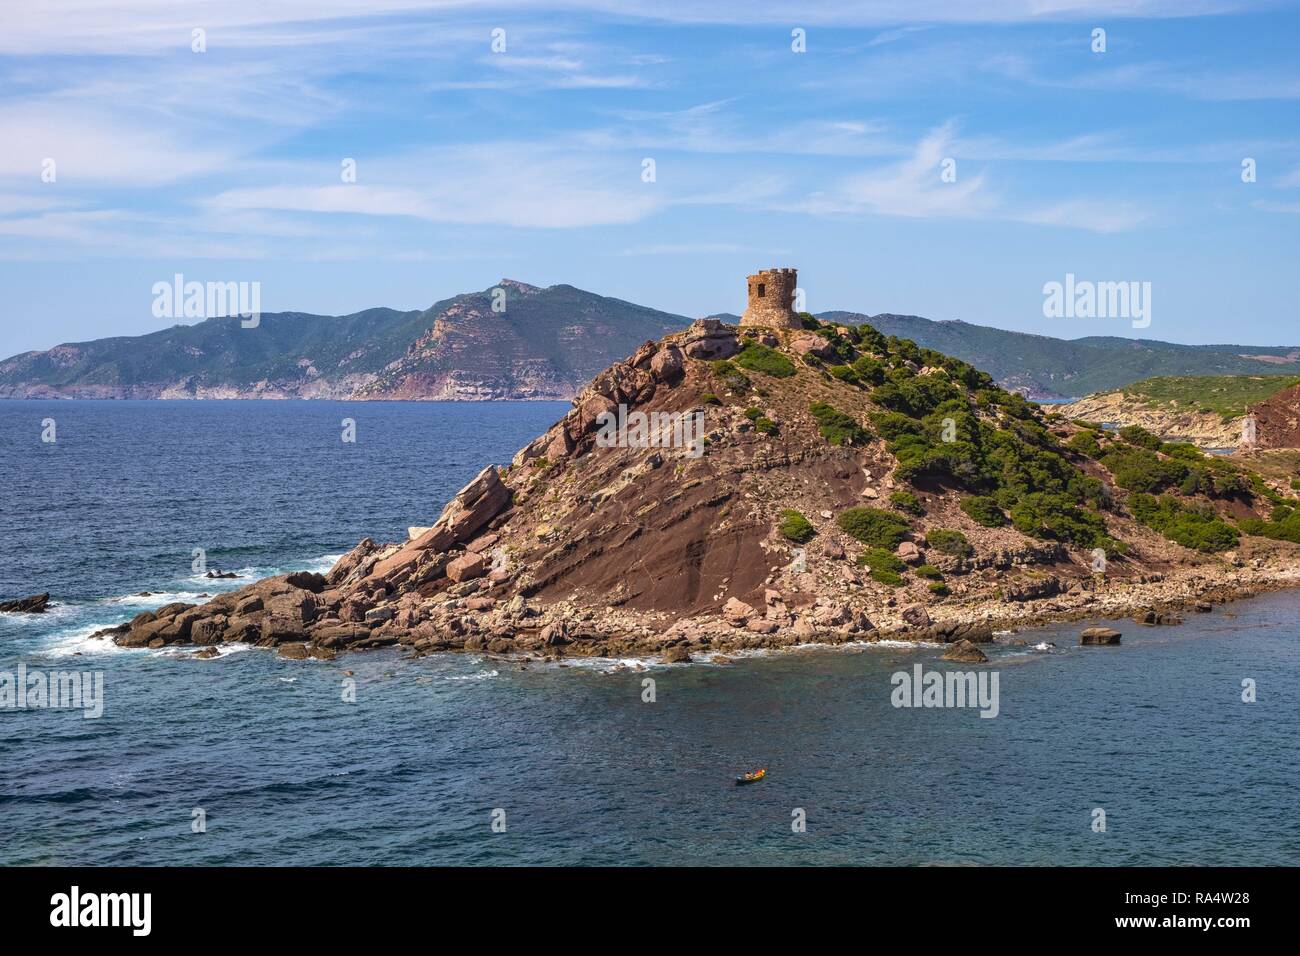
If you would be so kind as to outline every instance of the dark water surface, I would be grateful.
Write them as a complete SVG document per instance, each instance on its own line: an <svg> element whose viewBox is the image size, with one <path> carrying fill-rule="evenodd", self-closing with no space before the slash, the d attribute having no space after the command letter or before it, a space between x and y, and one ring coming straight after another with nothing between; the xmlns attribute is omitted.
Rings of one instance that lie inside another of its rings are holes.
<svg viewBox="0 0 1300 956"><path fill-rule="evenodd" d="M1300 864L1300 593L1284 592L1190 617L1182 628L1144 629L1125 623L1121 648L1077 648L1078 624L1021 634L1030 644L991 650L1000 693L998 717L984 720L976 710L893 708L891 675L915 664L946 670L935 647L870 646L742 658L728 665L653 666L607 661L570 667L517 665L466 654L406 661L394 650L324 662L283 661L264 651L227 648L220 659L107 647L87 634L159 604L229 587L191 573L192 548L205 548L209 565L255 576L327 564L362 537L400 538L408 523L429 524L449 496L489 461L501 462L565 411L560 402L481 405L234 402L0 402L0 598L50 589L60 604L45 616L0 615L0 671L100 670L106 686L103 717L86 720L78 710L0 710L0 864L720 863ZM730 777L760 764L770 770L762 784L737 789ZM339 441L343 417L357 419L357 444ZM40 443L41 419L56 419L58 442ZM1242 679L1257 681L1258 702L1241 702ZM1107 832L1092 832L1093 808L1105 809ZM206 813L207 833L190 832L196 807ZM356 703L342 700L347 670L356 682ZM806 813L807 832L791 832L794 811ZM492 832L493 810L505 811L506 832ZM642 702L644 679L655 680L655 703Z"/></svg>

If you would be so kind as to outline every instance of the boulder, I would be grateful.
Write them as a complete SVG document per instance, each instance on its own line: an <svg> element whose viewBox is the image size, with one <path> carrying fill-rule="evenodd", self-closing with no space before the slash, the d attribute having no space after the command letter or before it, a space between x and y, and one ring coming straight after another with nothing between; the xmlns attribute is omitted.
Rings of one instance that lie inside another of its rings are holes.
<svg viewBox="0 0 1300 956"><path fill-rule="evenodd" d="M816 608L813 614L813 619L816 625L828 628L837 628L847 624L850 619L850 615L847 609L840 605L830 604Z"/></svg>
<svg viewBox="0 0 1300 956"><path fill-rule="evenodd" d="M908 541L904 541L898 545L896 553L899 559L910 565L917 565L922 563L924 558L919 548L915 543Z"/></svg>
<svg viewBox="0 0 1300 956"><path fill-rule="evenodd" d="M722 609L723 616L726 621L736 626L742 626L751 618L755 616L755 609L750 605L733 597L727 600Z"/></svg>
<svg viewBox="0 0 1300 956"><path fill-rule="evenodd" d="M673 382L680 378L684 371L684 357L682 351L674 344L669 344L656 352L650 362L650 369L651 373L657 381L667 383Z"/></svg>
<svg viewBox="0 0 1300 956"><path fill-rule="evenodd" d="M690 663L692 659L688 651L685 647L678 645L666 649L663 654L662 659L664 663L674 664L677 663Z"/></svg>
<svg viewBox="0 0 1300 956"><path fill-rule="evenodd" d="M932 622L929 614L926 608L921 605L913 605L906 608L902 611L902 620L911 627L922 628L930 627Z"/></svg>
<svg viewBox="0 0 1300 956"><path fill-rule="evenodd" d="M446 574L449 580L458 583L481 577L486 574L488 566L484 556L468 551L466 554L451 561L446 568Z"/></svg>
<svg viewBox="0 0 1300 956"><path fill-rule="evenodd" d="M567 626L562 622L555 622L543 628L540 634L540 638L543 644L547 646L563 646L568 645L570 641L567 635Z"/></svg>
<svg viewBox="0 0 1300 956"><path fill-rule="evenodd" d="M376 626L393 619L396 614L396 609L391 606L383 606L366 611L364 617L364 623L371 626Z"/></svg>
<svg viewBox="0 0 1300 956"><path fill-rule="evenodd" d="M286 583L292 587L309 591L313 593L318 593L326 588L327 581L325 576L314 572L301 571L289 574L285 579Z"/></svg>
<svg viewBox="0 0 1300 956"><path fill-rule="evenodd" d="M378 547L372 539L366 537L351 551L342 557L326 575L327 581L332 585L340 583L349 577L363 562L377 551Z"/></svg>
<svg viewBox="0 0 1300 956"><path fill-rule="evenodd" d="M694 359L709 360L725 359L737 353L740 348L735 332L714 319L698 319L688 328L683 339L683 350L686 356Z"/></svg>
<svg viewBox="0 0 1300 956"><path fill-rule="evenodd" d="M285 658L299 660L305 660L310 656L308 648L305 643L299 643L298 642L281 644L277 649L277 655Z"/></svg>
<svg viewBox="0 0 1300 956"><path fill-rule="evenodd" d="M1121 633L1107 627L1094 626L1084 629L1080 635L1080 645L1119 645L1121 640Z"/></svg>
<svg viewBox="0 0 1300 956"><path fill-rule="evenodd" d="M227 626L228 618L224 615L216 615L193 622L191 626L190 639L193 644L201 646L212 645L222 643Z"/></svg>
<svg viewBox="0 0 1300 956"><path fill-rule="evenodd" d="M820 336L809 334L794 336L790 343L790 348L798 354L802 356L812 355L821 359L829 359L835 356L834 347L829 341Z"/></svg>
<svg viewBox="0 0 1300 956"><path fill-rule="evenodd" d="M968 640L963 639L951 644L942 656L941 660L969 663L982 663L987 662L988 658L977 646Z"/></svg>
<svg viewBox="0 0 1300 956"><path fill-rule="evenodd" d="M234 610L235 614L240 615L247 615L264 610L264 602L262 597L258 595L254 595L242 599L235 605Z"/></svg>

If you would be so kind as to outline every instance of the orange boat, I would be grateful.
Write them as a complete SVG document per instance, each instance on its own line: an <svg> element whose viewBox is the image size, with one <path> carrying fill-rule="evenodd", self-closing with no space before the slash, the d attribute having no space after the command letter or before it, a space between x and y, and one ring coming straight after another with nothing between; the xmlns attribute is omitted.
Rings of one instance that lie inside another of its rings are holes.
<svg viewBox="0 0 1300 956"><path fill-rule="evenodd" d="M735 780L736 786L754 783L764 779L766 772L765 767L760 769L750 772L736 778Z"/></svg>

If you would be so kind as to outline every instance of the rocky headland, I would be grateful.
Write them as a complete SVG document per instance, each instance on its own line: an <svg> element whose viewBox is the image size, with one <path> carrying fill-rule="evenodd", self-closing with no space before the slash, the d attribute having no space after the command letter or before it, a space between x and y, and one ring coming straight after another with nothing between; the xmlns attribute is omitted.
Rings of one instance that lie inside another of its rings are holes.
<svg viewBox="0 0 1300 956"><path fill-rule="evenodd" d="M547 658L648 655L682 663L701 653L891 639L953 643L955 659L969 659L999 631L1052 621L1133 616L1156 625L1236 597L1300 584L1300 544L1241 532L1244 521L1285 520L1293 493L1280 483L1130 433L1125 439L1043 411L965 363L861 326L836 326L803 314L800 328L733 327L708 319L644 346L596 376L562 419L503 466L488 465L451 500L434 523L395 543L360 542L326 574L300 572L259 581L198 606L174 603L104 633L125 647L193 646L209 657L218 643L241 642L274 649L285 657L330 659L342 652L401 646L416 656L453 650Z"/></svg>

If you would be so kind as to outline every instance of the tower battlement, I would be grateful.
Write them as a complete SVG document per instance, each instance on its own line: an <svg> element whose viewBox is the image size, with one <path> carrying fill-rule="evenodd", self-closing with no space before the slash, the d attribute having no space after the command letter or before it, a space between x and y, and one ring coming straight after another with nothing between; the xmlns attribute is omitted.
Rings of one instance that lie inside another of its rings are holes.
<svg viewBox="0 0 1300 956"><path fill-rule="evenodd" d="M759 271L747 277L748 293L747 307L741 319L740 326L758 326L772 328L801 328L801 323L793 307L797 281L797 270L793 268L774 268Z"/></svg>

